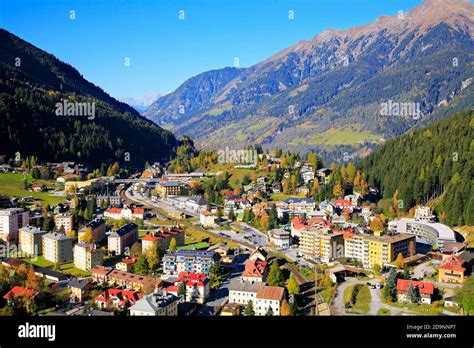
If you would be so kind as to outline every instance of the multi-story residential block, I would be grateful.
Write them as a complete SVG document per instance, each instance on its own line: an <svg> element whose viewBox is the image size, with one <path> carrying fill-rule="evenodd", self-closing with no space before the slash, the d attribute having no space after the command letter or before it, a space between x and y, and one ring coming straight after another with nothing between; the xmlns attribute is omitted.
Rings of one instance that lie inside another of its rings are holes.
<svg viewBox="0 0 474 348"><path fill-rule="evenodd" d="M96 245L92 243L86 243L80 242L74 246L73 251L74 266L79 269L86 271L91 270L94 266L98 265L102 265L103 259L104 254L102 250L97 249Z"/></svg>
<svg viewBox="0 0 474 348"><path fill-rule="evenodd" d="M280 314L281 305L285 295L285 290L283 287L269 286L264 286L258 289L256 296L256 301L254 309L255 311L255 315L260 316L268 315L279 316Z"/></svg>
<svg viewBox="0 0 474 348"><path fill-rule="evenodd" d="M327 262L331 259L344 256L344 240L342 232L335 232L325 227L321 228L301 229L299 240L300 249L303 254L318 258Z"/></svg>
<svg viewBox="0 0 474 348"><path fill-rule="evenodd" d="M106 225L105 220L101 218L97 218L88 223L88 224L79 230L78 237L79 241L84 241L84 239L87 234L87 232L90 232L92 239L91 241L86 241L89 242L94 243L98 243L102 241L105 237L106 235Z"/></svg>
<svg viewBox="0 0 474 348"><path fill-rule="evenodd" d="M209 296L210 290L210 283L209 279L206 274L199 273L195 273L181 272L178 278L173 281L173 285L164 289L169 293L171 293L179 297L180 287L184 283L186 295L183 299L186 303L187 302L203 304Z"/></svg>
<svg viewBox="0 0 474 348"><path fill-rule="evenodd" d="M234 303L245 306L246 306L250 300L255 305L256 301L256 297L257 293L260 288L265 286L265 283L261 282L257 282L245 281L240 278L235 278L230 281L229 290L229 303Z"/></svg>
<svg viewBox="0 0 474 348"><path fill-rule="evenodd" d="M177 195L181 195L185 194L186 184L176 181L162 181L164 182L159 182L156 186L155 190L158 194L159 196L163 197Z"/></svg>
<svg viewBox="0 0 474 348"><path fill-rule="evenodd" d="M144 237L142 239L142 253L144 253L152 248L158 248L161 252L166 251L169 247L171 240L174 239L176 240L176 245L180 246L184 245L185 237L185 233L184 229L177 227L171 227L169 228L162 228L158 230L150 232Z"/></svg>
<svg viewBox="0 0 474 348"><path fill-rule="evenodd" d="M164 255L163 260L163 272L164 276L178 276L182 272L202 273L209 274L209 269L214 263L218 262L219 256L217 253L210 251L200 251L178 250Z"/></svg>
<svg viewBox="0 0 474 348"><path fill-rule="evenodd" d="M281 304L285 296L285 289L281 287L266 286L263 282L257 282L245 281L242 279L234 279L230 281L229 290L229 303L233 303L245 306L251 301L256 315L260 316L267 315L280 315Z"/></svg>
<svg viewBox="0 0 474 348"><path fill-rule="evenodd" d="M166 290L161 290L144 296L144 297L136 302L136 304L130 307L129 310L131 316L178 316L178 306L180 298L172 294L165 291Z"/></svg>
<svg viewBox="0 0 474 348"><path fill-rule="evenodd" d="M60 264L72 262L73 260L73 240L71 237L55 232L45 233L42 237L43 255L45 259L51 262Z"/></svg>
<svg viewBox="0 0 474 348"><path fill-rule="evenodd" d="M283 229L275 229L271 231L270 232L270 241L278 247L281 248L289 248L292 243L292 241L291 232Z"/></svg>
<svg viewBox="0 0 474 348"><path fill-rule="evenodd" d="M439 267L438 272L439 282L459 284L463 284L467 279L470 273L471 269L466 261L460 257L455 255L450 255Z"/></svg>
<svg viewBox="0 0 474 348"><path fill-rule="evenodd" d="M362 262L362 263L365 268L373 268L375 264L383 266L393 262L397 258L398 254L402 254L404 258L406 257L413 256L416 252L416 240L414 235L406 234L385 235L379 236L364 234L349 234L344 240L344 251L345 257L357 259Z"/></svg>
<svg viewBox="0 0 474 348"><path fill-rule="evenodd" d="M63 228L66 235L70 235L73 229L73 217L71 214L63 213L61 214L56 214L54 217L55 227L58 232L61 228Z"/></svg>
<svg viewBox="0 0 474 348"><path fill-rule="evenodd" d="M109 252L116 254L114 255L119 255L123 253L126 248L130 248L138 239L138 226L134 223L129 222L118 229L108 236L108 248Z"/></svg>
<svg viewBox="0 0 474 348"><path fill-rule="evenodd" d="M42 236L48 232L42 231L38 228L33 226L26 226L19 229L19 247L22 253L30 256L37 255L42 255Z"/></svg>
<svg viewBox="0 0 474 348"><path fill-rule="evenodd" d="M23 227L27 226L29 223L29 213L23 209L19 208L9 208L5 209L0 209L0 239L6 242L13 240L18 238L18 230Z"/></svg>

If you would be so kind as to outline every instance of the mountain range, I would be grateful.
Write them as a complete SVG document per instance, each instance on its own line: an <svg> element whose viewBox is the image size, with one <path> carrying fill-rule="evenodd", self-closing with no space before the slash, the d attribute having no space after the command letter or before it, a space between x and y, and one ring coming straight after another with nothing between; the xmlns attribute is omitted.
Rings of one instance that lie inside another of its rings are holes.
<svg viewBox="0 0 474 348"><path fill-rule="evenodd" d="M159 98L142 114L178 135L188 135L200 146L206 148L219 148L226 146L237 148L252 144L259 144L266 148L278 147L303 151L311 149L340 152L347 149L352 153L362 153L373 143L378 143L471 106L474 95L472 85L474 49L473 39L474 4L466 0L426 0L412 10L392 16L383 16L369 24L345 30L326 30L309 40L301 41L259 63L247 68L227 68L205 72L189 79L173 92ZM419 116L408 114L381 114L382 105L405 105L419 107Z"/></svg>
<svg viewBox="0 0 474 348"><path fill-rule="evenodd" d="M143 112L154 102L159 98L169 93L170 92L157 92L155 93L151 93L138 97L127 97L119 98L120 101L129 105L139 112Z"/></svg>
<svg viewBox="0 0 474 348"><path fill-rule="evenodd" d="M113 162L141 166L147 161L168 161L173 155L178 142L174 135L142 116L130 106L113 98L97 86L84 79L77 70L48 53L30 44L5 30L0 29L0 115L2 115L2 125L0 129L0 154L12 159L18 151L21 156L36 156L42 161L78 161L94 165L106 162ZM85 110L81 106L94 113L86 115L80 114Z"/></svg>

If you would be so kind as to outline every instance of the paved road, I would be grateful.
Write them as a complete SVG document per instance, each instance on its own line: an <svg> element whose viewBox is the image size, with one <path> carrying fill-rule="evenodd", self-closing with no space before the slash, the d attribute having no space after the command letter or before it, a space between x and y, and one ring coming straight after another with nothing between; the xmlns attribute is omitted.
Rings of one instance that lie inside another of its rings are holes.
<svg viewBox="0 0 474 348"><path fill-rule="evenodd" d="M217 289L211 290L211 293L205 304L199 307L197 311L193 313L193 315L204 316L212 316L216 314L215 310L220 307L226 304L228 300L229 293L229 289L230 281L233 279L241 276L244 269L244 263L248 256L249 255L238 255L230 273L226 277Z"/></svg>
<svg viewBox="0 0 474 348"><path fill-rule="evenodd" d="M225 231L225 233L229 233L229 236L226 236L214 231L210 230L203 229L202 227L194 225L184 220L176 221L183 225L197 229L205 233L213 234L225 240L227 239L236 243L241 247L250 250L254 250L257 246L245 240L239 239L233 239L232 235L230 235L229 231ZM123 197L128 200L134 202L138 203L150 208L155 209L158 207L166 210L170 207L161 202L153 202L148 199L140 198L134 194L132 197L129 192L130 188L123 192ZM172 209L177 210L181 210L173 206ZM168 217L165 218L169 219Z"/></svg>
<svg viewBox="0 0 474 348"><path fill-rule="evenodd" d="M427 261L427 262L422 263L414 267L414 272L413 277L420 280L426 276L430 276L436 273L436 271L432 265L431 261Z"/></svg>
<svg viewBox="0 0 474 348"><path fill-rule="evenodd" d="M381 290L379 289L373 289L369 287L371 298L370 309L367 315L377 315L378 311L383 308L391 310L391 315L404 315L408 314L415 315L420 315L419 313L403 308L395 307L390 305L383 302ZM357 284L361 284L365 285L367 282L367 280L359 280L355 278L348 278L337 286L336 295L333 302L333 307L335 311L334 315L355 315L351 313L346 313L344 303L344 292L347 287L353 285ZM377 279L372 279L369 283L375 284L379 284L381 280Z"/></svg>

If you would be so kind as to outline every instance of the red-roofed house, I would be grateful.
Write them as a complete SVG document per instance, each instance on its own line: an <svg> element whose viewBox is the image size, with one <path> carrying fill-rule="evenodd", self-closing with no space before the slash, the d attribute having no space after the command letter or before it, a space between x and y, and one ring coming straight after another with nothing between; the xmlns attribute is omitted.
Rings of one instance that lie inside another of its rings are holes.
<svg viewBox="0 0 474 348"><path fill-rule="evenodd" d="M352 212L353 206L353 205L352 201L347 199L342 199L341 198L334 200L332 203L334 207L341 209L341 210L348 209Z"/></svg>
<svg viewBox="0 0 474 348"><path fill-rule="evenodd" d="M439 281L441 282L450 283L463 284L466 280L469 273L469 268L466 261L455 255L450 255L439 267Z"/></svg>
<svg viewBox="0 0 474 348"><path fill-rule="evenodd" d="M33 191L38 192L42 192L46 190L46 186L43 184L32 184L31 187Z"/></svg>
<svg viewBox="0 0 474 348"><path fill-rule="evenodd" d="M332 227L332 223L321 217L314 217L309 219L305 222L301 217L296 217L291 220L291 235L294 237L301 237L301 231L303 230L307 231L308 230L326 230Z"/></svg>
<svg viewBox="0 0 474 348"><path fill-rule="evenodd" d="M12 298L15 299L18 297L22 297L23 296L33 298L37 296L38 292L32 289L22 287L18 286L15 286L3 296L4 300L5 298L10 305L10 303ZM30 306L30 305L29 301L25 303L26 308L29 312Z"/></svg>
<svg viewBox="0 0 474 348"><path fill-rule="evenodd" d="M431 304L432 297L434 293L434 284L430 282L423 282L401 279L397 279L397 296L398 302L411 302L408 298L408 291L411 285L419 292L420 296L420 302L428 304Z"/></svg>
<svg viewBox="0 0 474 348"><path fill-rule="evenodd" d="M132 219L138 219L143 220L144 218L145 212L143 208L131 208L127 207L123 208L117 208L113 207L115 208L110 208L105 211L104 213L104 217L119 220L117 219L122 219L122 218L131 220Z"/></svg>
<svg viewBox="0 0 474 348"><path fill-rule="evenodd" d="M210 283L209 279L206 274L201 273L185 272L181 272L178 277L178 278L173 281L173 285L166 288L165 289L167 292L179 296L179 289L182 283L184 283L186 288L186 297L183 299L188 302L203 304L209 295L210 291Z"/></svg>
<svg viewBox="0 0 474 348"><path fill-rule="evenodd" d="M32 289L22 287L18 286L15 286L2 297L8 301L13 297L15 299L19 296L25 296L34 297L39 294L38 293L38 292Z"/></svg>
<svg viewBox="0 0 474 348"><path fill-rule="evenodd" d="M247 281L253 281L264 282L266 277L268 268L267 267L267 262L257 259L256 260L248 259L245 263L245 269L242 275L242 280Z"/></svg>
<svg viewBox="0 0 474 348"><path fill-rule="evenodd" d="M138 257L134 256L136 257L126 257L124 258L115 265L115 269L117 269L125 272L129 272L133 271L134 267L134 265L138 259Z"/></svg>
<svg viewBox="0 0 474 348"><path fill-rule="evenodd" d="M95 302L99 309L113 308L118 309L124 309L127 305L130 306L134 305L138 300L142 298L142 294L136 291L129 290L113 289L108 289L99 295L95 298Z"/></svg>
<svg viewBox="0 0 474 348"><path fill-rule="evenodd" d="M172 227L170 228L163 228L149 233L144 237L142 239L142 253L144 253L153 247L158 248L162 251L166 251L169 247L170 242L174 238L176 241L176 246L180 246L184 245L185 237L185 230L178 227Z"/></svg>

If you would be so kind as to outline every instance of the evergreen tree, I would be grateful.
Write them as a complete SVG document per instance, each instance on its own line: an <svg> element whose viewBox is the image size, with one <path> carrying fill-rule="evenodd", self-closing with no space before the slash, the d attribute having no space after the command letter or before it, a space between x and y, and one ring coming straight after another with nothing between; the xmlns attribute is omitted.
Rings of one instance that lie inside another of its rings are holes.
<svg viewBox="0 0 474 348"><path fill-rule="evenodd" d="M420 300L420 295L419 291L417 287L413 286L413 283L410 283L407 293L407 297L408 301L414 303L418 303Z"/></svg>
<svg viewBox="0 0 474 348"><path fill-rule="evenodd" d="M183 300L186 301L186 286L184 281L179 284L178 295L181 296L182 296Z"/></svg>
<svg viewBox="0 0 474 348"><path fill-rule="evenodd" d="M231 222L235 220L235 216L233 207L231 207L228 214L228 220L231 221Z"/></svg>
<svg viewBox="0 0 474 348"><path fill-rule="evenodd" d="M275 204L271 204L269 216L269 227L270 229L274 229L278 227L278 215L277 211L276 206Z"/></svg>
<svg viewBox="0 0 474 348"><path fill-rule="evenodd" d="M391 268L386 279L384 290L383 294L385 298L393 300L396 298L397 274L397 272L395 268Z"/></svg>
<svg viewBox="0 0 474 348"><path fill-rule="evenodd" d="M253 306L253 302L250 300L247 304L247 305L244 311L244 315L247 316L254 316L255 314L254 308Z"/></svg>
<svg viewBox="0 0 474 348"><path fill-rule="evenodd" d="M274 260L271 264L269 272L266 281L269 286L282 286L284 283L284 277L281 271L277 261Z"/></svg>

